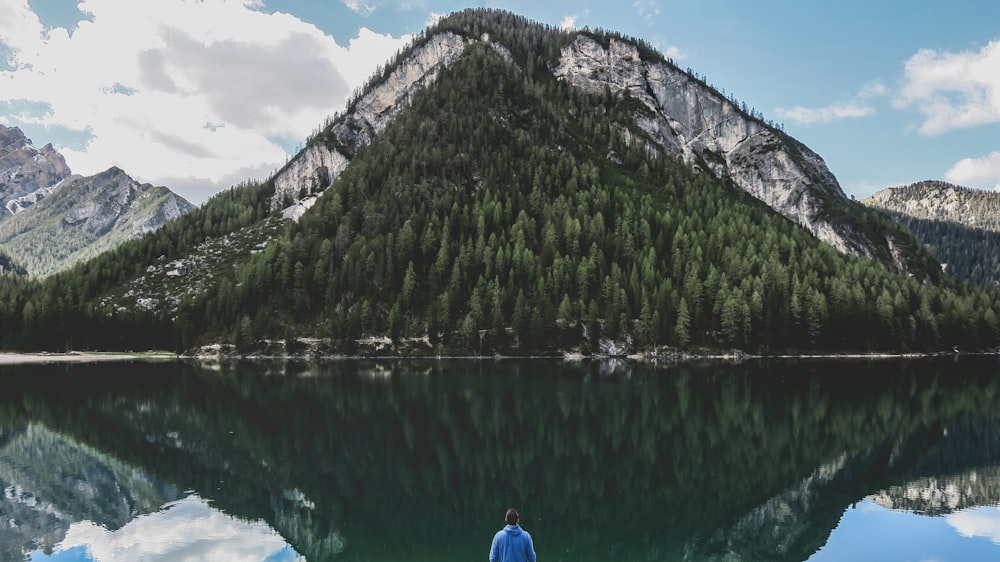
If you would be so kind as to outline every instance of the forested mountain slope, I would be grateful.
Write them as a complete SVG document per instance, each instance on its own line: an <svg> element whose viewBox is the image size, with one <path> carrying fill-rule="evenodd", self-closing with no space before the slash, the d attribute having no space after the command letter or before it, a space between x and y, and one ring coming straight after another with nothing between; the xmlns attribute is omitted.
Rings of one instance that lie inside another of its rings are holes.
<svg viewBox="0 0 1000 562"><path fill-rule="evenodd" d="M11 275L22 276L27 274L26 270L4 250L0 247L0 275Z"/></svg>
<svg viewBox="0 0 1000 562"><path fill-rule="evenodd" d="M288 165L275 176L275 208L332 183L357 151L383 129L420 89L432 84L440 71L473 45L487 46L512 65L519 67L535 80L547 81L554 77L591 93L618 95L628 100L633 141L650 150L675 156L720 178L725 178L844 253L874 258L893 270L934 278L939 272L909 233L847 198L821 157L733 98L728 99L688 69L685 73L643 42L604 32L562 32L502 11L468 10L447 17L413 43L409 50L373 78L349 105L346 113L328 123Z"/></svg>
<svg viewBox="0 0 1000 562"><path fill-rule="evenodd" d="M895 240L871 260L843 254L739 186L739 178L704 162L708 152L691 145L692 158L668 149L643 121L654 111L628 89L582 88L552 74L566 48L580 38L501 12L474 9L448 18L385 69L271 181L235 187L159 231L0 300L0 340L6 347L188 347L216 342L234 343L241 352L262 348L264 340L285 340L288 350L299 349L299 337L322 337L331 353L355 353L365 341L403 342L422 353L600 352L602 339L616 342L613 351L704 348L758 351L986 349L998 344L998 294L961 288L940 277L937 265L903 229L879 212L856 205L819 208L824 220L847 221L871 240ZM207 270L197 283L180 283L154 297L163 264L177 261ZM318 199L297 221L286 221L274 235L275 209L302 197ZM780 147L798 147L786 164L802 171L803 147L757 119L772 137L784 140L769 151L789 155ZM626 41L616 36L590 33L599 44ZM633 49L644 57L659 57L639 42ZM836 198L808 188L822 203Z"/></svg>
<svg viewBox="0 0 1000 562"><path fill-rule="evenodd" d="M917 238L931 250L951 275L978 285L994 287L1000 285L1000 193L972 189L937 181L925 181L902 187L885 189L862 201L866 205L883 210L914 233Z"/></svg>

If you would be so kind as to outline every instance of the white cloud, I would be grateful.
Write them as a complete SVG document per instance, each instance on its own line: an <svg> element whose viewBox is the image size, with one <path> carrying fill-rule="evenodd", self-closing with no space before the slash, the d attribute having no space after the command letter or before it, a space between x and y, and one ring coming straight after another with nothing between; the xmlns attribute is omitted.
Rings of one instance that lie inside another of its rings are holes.
<svg viewBox="0 0 1000 562"><path fill-rule="evenodd" d="M958 185L981 188L991 188L1000 191L1000 152L993 152L986 156L978 158L964 158L951 167L945 174L945 180Z"/></svg>
<svg viewBox="0 0 1000 562"><path fill-rule="evenodd" d="M801 106L789 109L778 108L775 112L779 119L790 121L801 124L824 123L851 118L859 118L872 115L876 112L873 107L850 102L851 103L837 104L820 108L806 108Z"/></svg>
<svg viewBox="0 0 1000 562"><path fill-rule="evenodd" d="M779 119L800 124L827 123L840 120L867 117L875 114L876 110L870 103L870 99L886 96L887 90L883 84L875 82L866 85L854 96L853 100L834 104L825 107L813 108L798 106L790 109L786 108L779 108L775 110L775 114Z"/></svg>
<svg viewBox="0 0 1000 562"><path fill-rule="evenodd" d="M649 25L653 25L657 16L659 16L661 11L658 2L655 0L634 0L633 7L637 15Z"/></svg>
<svg viewBox="0 0 1000 562"><path fill-rule="evenodd" d="M968 51L957 53L943 52L926 49L919 51L908 60L905 66L905 81L895 105L898 109L915 108L926 116L919 129L922 134L931 135L943 133L953 129L971 127L1000 121L1000 41L993 41L978 51Z"/></svg>
<svg viewBox="0 0 1000 562"><path fill-rule="evenodd" d="M56 131L75 131L87 138L85 146L60 146L58 139L34 138L38 143L55 142L75 173L92 174L117 164L139 180L171 186L166 179L188 178L206 182L203 192L184 193L196 203L229 184L237 171L267 173L283 164L288 155L275 139L304 139L330 115L342 109L348 95L412 38L377 34L363 27L345 48L312 24L283 13L269 14L252 8L260 2L228 0L135 2L131 0L82 0L78 9L93 16L90 21L81 20L71 36L64 28L45 29L26 0L0 0L0 43L9 52L7 65L0 65L0 123L33 125ZM7 108L36 108L16 115Z"/></svg>
<svg viewBox="0 0 1000 562"><path fill-rule="evenodd" d="M344 5L356 13L366 16L371 15L377 8L372 4L358 0L342 0Z"/></svg>
<svg viewBox="0 0 1000 562"><path fill-rule="evenodd" d="M865 85L857 96L862 99L867 99L884 96L889 92L884 84L877 82L876 82Z"/></svg>
<svg viewBox="0 0 1000 562"><path fill-rule="evenodd" d="M119 529L110 531L89 521L72 524L56 552L83 547L93 562L109 562L117 560L174 561L251 561L274 559L303 559L291 550L283 538L263 522L248 522L236 519L211 507L206 501L194 495L166 506L163 511L138 517Z"/></svg>
<svg viewBox="0 0 1000 562"><path fill-rule="evenodd" d="M946 521L962 535L968 537L983 537L996 544L1000 544L1000 508L994 507L983 507L951 514L945 516Z"/></svg>
<svg viewBox="0 0 1000 562"><path fill-rule="evenodd" d="M683 60L688 56L679 47L669 44L663 36L657 35L652 39L652 45L666 57L676 62Z"/></svg>
<svg viewBox="0 0 1000 562"><path fill-rule="evenodd" d="M571 31L576 29L577 15L567 15L560 21L559 28L565 31Z"/></svg>

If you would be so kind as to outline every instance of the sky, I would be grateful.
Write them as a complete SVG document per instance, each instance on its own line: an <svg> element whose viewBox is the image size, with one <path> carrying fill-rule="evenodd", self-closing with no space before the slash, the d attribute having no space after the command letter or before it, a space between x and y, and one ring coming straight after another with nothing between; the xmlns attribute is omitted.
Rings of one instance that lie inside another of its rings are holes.
<svg viewBox="0 0 1000 562"><path fill-rule="evenodd" d="M683 68L690 68L728 95L733 94L819 153L850 195L862 198L884 188L933 178L988 191L1000 188L1000 2L975 0L623 0L614 2L511 0L463 3L443 0L0 0L0 124L20 127L36 146L53 143L75 173L90 175L117 165L138 180L169 187L197 205L220 190L248 179L265 178L282 166L376 69L439 17L468 7L485 6L509 10L545 24L566 28L602 28L645 39Z"/></svg>

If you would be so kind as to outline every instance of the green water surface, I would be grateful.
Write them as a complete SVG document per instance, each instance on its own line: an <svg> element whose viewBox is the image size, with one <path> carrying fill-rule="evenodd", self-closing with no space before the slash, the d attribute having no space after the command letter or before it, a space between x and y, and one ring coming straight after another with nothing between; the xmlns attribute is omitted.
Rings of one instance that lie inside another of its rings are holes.
<svg viewBox="0 0 1000 562"><path fill-rule="evenodd" d="M541 561L707 560L1000 560L1000 361L994 357L916 359L760 360L737 363L658 364L620 361L501 360L341 361L318 364L238 363L210 369L183 362L0 366L0 521L0 560L71 561L212 559L341 561L484 560L507 507L518 507Z"/></svg>

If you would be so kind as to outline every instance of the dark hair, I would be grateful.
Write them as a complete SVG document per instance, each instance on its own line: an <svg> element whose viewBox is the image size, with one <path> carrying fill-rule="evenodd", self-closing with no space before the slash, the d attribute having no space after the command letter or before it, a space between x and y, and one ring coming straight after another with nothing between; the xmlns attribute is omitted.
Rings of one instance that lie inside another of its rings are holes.
<svg viewBox="0 0 1000 562"><path fill-rule="evenodd" d="M519 519L519 515L517 511L513 508L509 508L506 513L505 520L508 525L514 525L518 524Z"/></svg>

